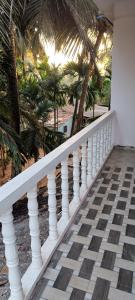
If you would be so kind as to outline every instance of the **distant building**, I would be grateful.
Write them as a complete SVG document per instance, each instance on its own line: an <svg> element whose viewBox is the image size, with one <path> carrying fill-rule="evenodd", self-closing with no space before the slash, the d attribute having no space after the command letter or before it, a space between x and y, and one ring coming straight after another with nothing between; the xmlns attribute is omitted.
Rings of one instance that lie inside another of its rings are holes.
<svg viewBox="0 0 135 300"><path fill-rule="evenodd" d="M69 119L58 125L58 131L62 132L68 137L69 137L71 133L72 121L73 117L71 116Z"/></svg>
<svg viewBox="0 0 135 300"><path fill-rule="evenodd" d="M74 110L74 106L70 105L66 105L65 107L61 108L59 108L58 117L58 131L63 133L68 137L69 137L71 132L72 122ZM103 114L107 112L108 108L103 106L95 105L95 117L101 116ZM47 125L51 126L52 128L54 125L54 115L51 111L49 119L47 123ZM93 112L92 114L92 110L88 110L87 112L84 112L84 115L85 119L89 119L92 118Z"/></svg>

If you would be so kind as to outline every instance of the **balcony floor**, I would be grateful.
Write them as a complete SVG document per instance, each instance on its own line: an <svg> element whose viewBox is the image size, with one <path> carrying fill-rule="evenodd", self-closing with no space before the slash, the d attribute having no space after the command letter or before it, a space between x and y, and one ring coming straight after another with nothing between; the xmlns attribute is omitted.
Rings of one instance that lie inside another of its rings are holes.
<svg viewBox="0 0 135 300"><path fill-rule="evenodd" d="M45 299L52 300L81 300L85 299L100 300L130 300L135 299L135 150L117 148L112 153L106 164L87 197L76 217L71 227L62 241L59 247L56 251L48 267L43 276L38 283L31 298L33 300Z"/></svg>

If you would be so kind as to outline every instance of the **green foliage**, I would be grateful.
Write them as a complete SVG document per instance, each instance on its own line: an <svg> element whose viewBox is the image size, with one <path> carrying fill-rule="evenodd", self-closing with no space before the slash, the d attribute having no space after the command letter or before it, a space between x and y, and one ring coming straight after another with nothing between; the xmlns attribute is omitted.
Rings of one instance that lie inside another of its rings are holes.
<svg viewBox="0 0 135 300"><path fill-rule="evenodd" d="M40 154L40 148L46 153L48 153L64 141L64 136L52 128L48 128L46 124L49 112L54 110L54 125L58 116L58 108L66 105L67 98L70 97L70 103L74 103L74 100L79 100L81 93L83 81L87 71L88 65L81 62L77 64L71 62L63 72L54 66L49 66L47 57L43 54L43 50L40 41L41 33L45 41L49 38L53 38L57 49L63 49L67 52L75 53L82 45L91 55L91 59L95 64L95 57L93 54L93 43L87 35L91 28L95 34L96 30L96 22L97 8L92 0L75 0L71 1L67 0L25 1L20 0L16 1L8 0L1 1L0 24L0 34L1 38L0 55L0 134L0 146L6 150L17 174L20 170L22 164L28 158L34 157L36 161ZM92 81L88 89L86 103L87 108L94 104L96 97L96 87ZM29 62L25 63L25 57L26 49L30 49L33 54L33 63ZM67 74L75 78L71 84L70 88L64 83L63 78ZM18 113L16 118L19 123L18 130L14 123L16 110ZM41 53L42 59L37 60L37 54ZM13 129L14 127L19 134L17 135ZM13 81L9 85L11 77ZM10 77L13 70L14 75ZM12 87L14 87L13 92L12 94ZM14 63L12 69L12 61Z"/></svg>
<svg viewBox="0 0 135 300"><path fill-rule="evenodd" d="M84 63L80 61L77 62L79 63L77 63L73 61L71 62L70 62L65 66L64 70L64 74L67 75L67 74L71 76L76 77L76 76L80 78L84 78L86 74L88 68L88 64L86 63Z"/></svg>
<svg viewBox="0 0 135 300"><path fill-rule="evenodd" d="M46 149L46 153L48 153L53 150L61 144L65 142L65 140L66 140L64 135L62 135L64 134L60 132L56 132L49 128L46 128L45 132L46 146L47 144Z"/></svg>
<svg viewBox="0 0 135 300"><path fill-rule="evenodd" d="M21 168L21 164L24 163L24 157L22 154L22 147L20 138L16 133L10 126L0 119L0 149L2 149L7 152L8 158L10 160L12 160L12 164L13 172L14 174L18 174L20 172Z"/></svg>
<svg viewBox="0 0 135 300"><path fill-rule="evenodd" d="M67 89L68 89L66 85L62 83L63 77L64 75L60 72L58 67L52 66L49 71L47 75L47 76L43 82L42 80L42 87L45 91L46 98L50 101L51 101L53 106L57 108L57 106L64 106L66 103L65 98L66 92L67 94Z"/></svg>
<svg viewBox="0 0 135 300"><path fill-rule="evenodd" d="M94 111L94 107L97 102L97 100L100 94L100 89L97 78L96 76L91 79L93 80L90 80L88 87L87 95L86 100L86 108L85 106L86 111L89 109L93 108Z"/></svg>
<svg viewBox="0 0 135 300"><path fill-rule="evenodd" d="M81 94L82 88L82 81L80 80L75 81L73 84L70 85L69 94L69 103L73 105L74 105L74 100L77 100L75 99L79 100Z"/></svg>
<svg viewBox="0 0 135 300"><path fill-rule="evenodd" d="M21 119L21 133L19 137L13 129L10 114L9 103L7 93L7 84L5 74L0 71L0 117L2 124L0 128L0 146L7 149L9 160L12 160L16 175L21 169L21 164L25 162L26 159L31 159L32 157L37 161L40 155L40 150L43 149L44 153L50 152L64 141L64 135L51 128L46 125L49 113L54 110L65 105L68 98L70 104L75 105L75 101L79 100L82 90L83 81L88 68L88 64L80 62L78 63L72 62L67 65L62 73L59 67L49 66L47 58L43 56L43 60L37 61L33 64L29 62L25 63L19 56L17 59L17 68ZM86 104L85 109L87 110L93 108L93 111L96 102L100 94L100 89L96 75L89 83L86 98ZM110 80L109 75L103 79L102 94L102 101L106 103L106 99L108 99L110 90ZM73 79L69 87L64 82L64 77L68 75ZM0 57L2 63L2 54Z"/></svg>
<svg viewBox="0 0 135 300"><path fill-rule="evenodd" d="M14 175L18 174L21 170L21 165L25 163L27 158L28 159L34 158L36 162L40 155L41 148L45 154L51 151L64 141L64 135L58 132L54 132L53 128L48 128L46 124L48 119L48 115L54 108L54 102L53 95L54 89L56 94L57 106L65 104L65 86L60 83L63 77L57 69L57 75L54 69L50 70L47 60L37 64L25 63L19 58L17 60L17 65L18 83L20 100L21 126L21 131L20 136L13 130L10 115L10 111L8 97L6 92L7 86L5 75L1 72L0 73L1 80L0 103L0 148L5 150L9 161L12 161L13 171L14 169Z"/></svg>
<svg viewBox="0 0 135 300"><path fill-rule="evenodd" d="M48 62L48 58L45 54L43 55L42 56L42 60L36 63L36 67L40 75L41 80L47 79L46 78L50 71L50 66Z"/></svg>
<svg viewBox="0 0 135 300"><path fill-rule="evenodd" d="M111 79L107 77L105 77L103 81L102 89L101 92L102 100L102 104L106 106L109 106L110 102L111 92Z"/></svg>

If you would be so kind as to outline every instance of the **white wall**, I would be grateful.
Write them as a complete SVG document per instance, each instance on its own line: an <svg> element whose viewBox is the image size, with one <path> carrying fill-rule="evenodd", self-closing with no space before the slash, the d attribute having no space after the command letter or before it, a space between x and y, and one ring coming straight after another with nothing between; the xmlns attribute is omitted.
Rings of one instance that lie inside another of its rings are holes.
<svg viewBox="0 0 135 300"><path fill-rule="evenodd" d="M117 114L117 119L115 135L115 143L126 146L135 146L135 0L119 1L114 7L114 38L113 45L114 43L113 51L113 55L112 90L112 95L111 108L115 110Z"/></svg>

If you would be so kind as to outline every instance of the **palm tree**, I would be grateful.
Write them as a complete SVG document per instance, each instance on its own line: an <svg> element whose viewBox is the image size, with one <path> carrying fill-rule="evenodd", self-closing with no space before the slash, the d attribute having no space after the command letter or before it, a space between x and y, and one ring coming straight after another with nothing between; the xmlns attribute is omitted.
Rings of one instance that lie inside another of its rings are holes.
<svg viewBox="0 0 135 300"><path fill-rule="evenodd" d="M71 132L70 136L72 136L74 134L74 130L77 116L78 108L78 104L82 89L82 81L80 80L75 81L71 86L70 85L69 96L70 96L69 101L70 104L74 105L74 111L72 121Z"/></svg>
<svg viewBox="0 0 135 300"><path fill-rule="evenodd" d="M20 120L19 99L17 78L16 69L16 45L15 47L16 37L21 37L21 42L23 39L28 40L32 40L32 37L39 36L40 32L44 34L45 39L50 37L55 39L57 48L64 47L62 48L76 50L83 41L85 46L89 48L93 61L94 59L92 48L92 44L88 38L87 33L88 29L95 27L95 17L97 10L92 0L79 1L63 0L50 0L40 1L36 0L34 1L20 0L16 1L12 0L5 0L1 2L0 12L1 10L0 19L0 26L1 46L4 52L4 55L6 59L6 65L1 67L5 68L6 74L8 81L8 96L10 100L11 108L11 114L13 126L16 132L20 133ZM63 25L63 18L64 20L64 28Z"/></svg>
<svg viewBox="0 0 135 300"><path fill-rule="evenodd" d="M74 78L73 79L73 80L77 78L70 87L69 92L69 100L70 104L75 105L74 110L72 122L71 133L71 137L74 133L78 110L79 100L81 96L82 88L82 84L86 74L88 68L88 64L83 62L84 54L84 52L83 51L81 56L78 56L78 62L71 62L66 65L64 69L64 73L65 75L69 75Z"/></svg>
<svg viewBox="0 0 135 300"><path fill-rule="evenodd" d="M47 127L46 122L48 119L48 114L52 109L52 103L46 99L45 91L42 87L42 80L38 73L37 69L31 65L27 66L26 71L25 77L21 74L23 73L22 66L19 61L19 68L18 72L19 76L19 88L20 104L21 126L21 132L19 136L10 124L11 120L9 102L6 91L6 78L0 73L0 89L1 87L0 96L0 162L4 169L5 166L5 156L9 165L10 162L12 166L12 176L18 174L21 170L22 163L25 163L27 159L31 159L32 157L37 161L40 155L40 150L46 154L52 150L64 141L64 137L63 134L55 132L55 136L52 129ZM42 77L44 77L43 72L43 64L42 67ZM46 69L44 69L44 73L46 74Z"/></svg>
<svg viewBox="0 0 135 300"><path fill-rule="evenodd" d="M92 108L93 114L93 120L95 117L95 106L97 99L97 97L101 94L100 92L100 88L96 75L94 78L94 75L90 81L89 81L87 93L86 102L85 110L87 111L87 110Z"/></svg>
<svg viewBox="0 0 135 300"><path fill-rule="evenodd" d="M36 162L39 158L41 149L44 153L44 155L48 153L65 141L65 139L63 133L57 132L55 132L44 123L45 121L45 107L42 106L42 110L40 106L36 114L31 111L27 111L23 109L21 109L21 113L23 117L27 123L27 128L25 129L21 132L21 136L25 149L26 154L28 159L31 159L33 156ZM39 116L41 121L40 123L39 121ZM42 116L43 118L43 123L42 120Z"/></svg>
<svg viewBox="0 0 135 300"><path fill-rule="evenodd" d="M16 69L16 58L15 37L15 32L16 28L15 26L14 19L19 22L18 15L21 9L21 1L18 1L16 5L15 6L14 1L10 1L6 0L1 2L0 12L1 10L0 19L0 26L1 48L3 51L3 61L1 61L1 67L3 71L4 71L7 78L7 85L8 97L10 101L10 109L12 121L12 125L15 131L19 134L20 132L20 117L19 100L18 87Z"/></svg>
<svg viewBox="0 0 135 300"><path fill-rule="evenodd" d="M102 86L101 92L102 102L104 105L108 106L108 110L110 110L111 102L110 104L111 96L111 74L108 69L108 75L107 73L105 76L104 75Z"/></svg>
<svg viewBox="0 0 135 300"><path fill-rule="evenodd" d="M25 152L19 135L14 131L12 127L11 127L7 124L6 120L3 120L1 116L0 119L0 152L2 153L6 153L6 156L8 160L12 162L12 177L13 177L18 174L21 170L21 165L25 163L26 162L26 158L24 154Z"/></svg>
<svg viewBox="0 0 135 300"><path fill-rule="evenodd" d="M19 83L20 101L21 125L21 133L22 143L24 144L27 158L35 157L34 158L36 162L40 155L40 150L43 150L44 154L48 153L57 146L63 141L63 135L56 132L54 138L53 130L52 128L48 128L47 124L49 111L50 113L54 107L53 102L51 100L54 90L53 91L54 85L58 90L59 85L54 82L55 84L49 86L48 91L45 87L45 81L50 82L46 72L52 72L46 70L46 64L41 62L41 66L38 65L38 69L30 65L30 69L32 72L27 71L25 75ZM37 72L40 70L40 73Z"/></svg>
<svg viewBox="0 0 135 300"><path fill-rule="evenodd" d="M62 82L64 75L62 72L60 72L58 67L52 66L49 71L47 75L45 80L42 83L42 87L45 91L45 97L47 101L51 102L54 112L54 130L55 132L58 128L58 108L66 105L66 99L67 89L68 89L66 85Z"/></svg>
<svg viewBox="0 0 135 300"><path fill-rule="evenodd" d="M90 53L89 54L89 60L88 62L89 66L86 73L83 84L81 98L80 96L80 101L78 115L77 126L76 130L80 130L81 126L82 126L83 116L84 106L86 98L88 85L90 77L94 74L95 74L99 77L100 77L97 66L95 60L92 59ZM98 28L97 34L96 41L93 47L95 55L95 58L97 58L98 51L102 40L105 32L106 32L108 25L105 20L100 20L99 22L98 20L98 24L97 28Z"/></svg>

